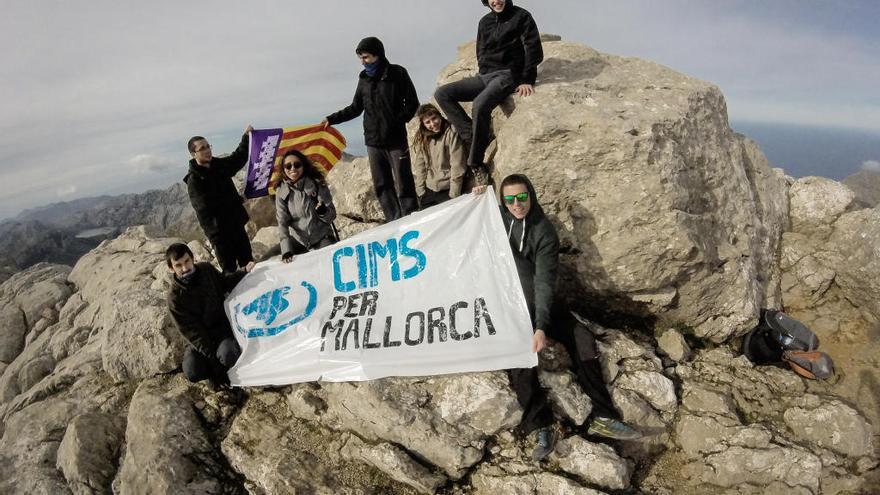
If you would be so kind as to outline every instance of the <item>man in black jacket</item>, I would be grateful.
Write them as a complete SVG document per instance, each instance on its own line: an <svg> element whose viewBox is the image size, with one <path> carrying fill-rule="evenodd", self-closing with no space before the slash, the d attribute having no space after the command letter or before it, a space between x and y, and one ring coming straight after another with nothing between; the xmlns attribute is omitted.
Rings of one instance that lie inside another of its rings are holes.
<svg viewBox="0 0 880 495"><path fill-rule="evenodd" d="M185 376L193 383L210 378L214 384L225 385L229 383L227 372L239 358L241 351L225 313L224 302L226 296L254 265L252 261L241 270L230 273L221 273L210 263L194 263L193 253L186 244L174 243L166 250L165 259L171 273L172 281L166 299L169 312L180 333L190 344L184 355L182 367Z"/></svg>
<svg viewBox="0 0 880 495"><path fill-rule="evenodd" d="M213 157L211 146L203 136L193 136L188 143L188 149L192 157L189 163L189 171L183 180L187 185L189 197L203 231L213 247L218 261L224 272L231 273L253 261L250 242L244 227L249 219L242 200L231 178L247 164L248 157L249 137L252 127L248 125L236 150L226 157Z"/></svg>
<svg viewBox="0 0 880 495"><path fill-rule="evenodd" d="M632 440L642 435L623 422L604 381L594 338L588 329L578 325L572 315L558 302L554 304L558 262L559 242L556 229L546 216L538 201L533 185L525 175L513 174L506 177L500 184L501 214L534 328L532 351L538 352L545 347L547 335L563 343L571 357L579 384L592 401L592 420L588 428L589 433L615 439ZM519 430L524 433L537 430L537 447L534 453L535 459L542 459L553 450L556 438L555 432L551 427L553 416L544 391L539 385L536 368L508 369L511 384L524 411ZM474 194L481 194L486 190L485 185L474 189Z"/></svg>
<svg viewBox="0 0 880 495"><path fill-rule="evenodd" d="M383 211L386 222L400 218L418 209L417 195L411 168L407 135L405 125L414 116L419 104L415 88L406 70L402 67L388 62L382 42L374 37L367 37L358 44L356 52L364 67L359 76L358 84L351 105L326 117L322 123L326 126L346 122L364 113L363 126L374 189Z"/></svg>
<svg viewBox="0 0 880 495"><path fill-rule="evenodd" d="M537 67L544 58L538 29L534 20L529 12L512 4L512 0L481 0L492 11L479 21L476 46L479 75L467 78L441 86L435 91L435 99L462 139L471 143L468 164L478 174L484 170L484 154L490 140L491 111L514 92L523 97L533 94L537 73ZM458 102L473 101L472 120Z"/></svg>

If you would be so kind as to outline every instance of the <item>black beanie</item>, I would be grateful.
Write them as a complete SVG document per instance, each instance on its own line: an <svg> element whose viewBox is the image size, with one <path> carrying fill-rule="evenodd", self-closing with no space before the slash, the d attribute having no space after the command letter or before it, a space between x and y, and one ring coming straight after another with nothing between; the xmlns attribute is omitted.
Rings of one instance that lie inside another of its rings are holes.
<svg viewBox="0 0 880 495"><path fill-rule="evenodd" d="M359 55L363 53L368 53L376 56L380 58L385 58L385 51L383 43L377 37L368 37L361 40L357 46L355 51Z"/></svg>

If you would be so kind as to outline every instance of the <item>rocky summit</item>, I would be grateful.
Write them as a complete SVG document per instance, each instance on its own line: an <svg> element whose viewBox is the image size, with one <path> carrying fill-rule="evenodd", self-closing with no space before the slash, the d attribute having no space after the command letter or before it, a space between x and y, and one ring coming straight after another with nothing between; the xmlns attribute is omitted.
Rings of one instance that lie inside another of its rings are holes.
<svg viewBox="0 0 880 495"><path fill-rule="evenodd" d="M647 435L637 441L605 441L586 434L591 404L568 369L564 347L555 343L541 354L540 377L563 429L556 449L542 464L531 460L532 443L512 434L523 414L504 372L496 372L220 391L184 380L179 365L185 344L164 310L168 276L161 254L174 239L147 227L134 227L94 248L72 267L42 263L12 275L0 288L0 493L325 494L857 494L880 493L876 425L880 424L878 329L880 318L880 214L842 183L811 177L794 181L770 166L755 144L729 128L723 95L717 87L650 62L600 53L547 35L536 94L528 98L510 97L493 115L496 140L487 157L496 180L513 171L528 173L563 242L561 293L583 314L585 326L598 337L604 376L624 419ZM825 382L809 381L782 367L753 365L739 351L740 337L756 324L761 307L782 307L812 328L835 360L837 375ZM339 163L329 175L343 236L362 231L382 220L363 157ZM253 246L259 255L271 255L278 242L270 203L251 204ZM474 46L468 43L438 78L443 83L475 73ZM210 250L198 239L186 237L198 260L212 261Z"/></svg>

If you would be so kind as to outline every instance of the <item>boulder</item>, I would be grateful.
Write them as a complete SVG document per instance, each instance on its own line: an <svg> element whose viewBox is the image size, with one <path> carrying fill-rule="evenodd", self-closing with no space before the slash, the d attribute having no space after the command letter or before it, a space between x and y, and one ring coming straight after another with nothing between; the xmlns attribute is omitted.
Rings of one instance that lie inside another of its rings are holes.
<svg viewBox="0 0 880 495"><path fill-rule="evenodd" d="M629 487L633 468L629 462L619 457L611 447L603 444L592 443L578 436L573 436L558 442L556 449L551 455L551 460L559 463L561 469L568 473L574 475L588 483L615 490L622 490Z"/></svg>
<svg viewBox="0 0 880 495"><path fill-rule="evenodd" d="M168 372L178 367L185 347L185 342L168 316L165 293L151 289L153 282L153 270L164 261L165 248L178 239L153 238L142 228L132 228L116 239L107 242L82 257L71 272L69 278L78 288L82 299L94 307L99 316L93 324L100 333L104 369L118 381L146 378L155 374Z"/></svg>
<svg viewBox="0 0 880 495"><path fill-rule="evenodd" d="M679 332L674 329L668 329L659 336L657 341L660 352L676 362L684 361L690 358L691 352L690 348L683 336Z"/></svg>
<svg viewBox="0 0 880 495"><path fill-rule="evenodd" d="M558 415L566 418L574 424L579 425L583 424L589 416L592 409L592 403L589 397L583 391L580 385L572 373L568 371L558 372L540 371L539 380L542 387L548 389L547 395Z"/></svg>
<svg viewBox="0 0 880 495"><path fill-rule="evenodd" d="M115 466L125 430L123 418L103 413L90 413L77 416L68 425L58 449L56 467L63 473L72 492L76 494L109 493L109 488L115 473Z"/></svg>
<svg viewBox="0 0 880 495"><path fill-rule="evenodd" d="M497 150L492 161L496 181L513 172L526 173L533 182L546 212L559 231L563 246L569 248L562 264L576 274L570 294L588 293L593 307L615 309L692 327L697 337L722 342L753 327L760 309L779 297L776 256L787 213L784 176L771 168L755 144L730 130L724 97L716 86L681 74L653 62L602 54L582 45L557 41L544 43L545 62L540 66L536 93L528 98L512 97L493 113ZM438 83L450 82L474 74L476 66L473 44L460 47L458 60L442 70Z"/></svg>
<svg viewBox="0 0 880 495"><path fill-rule="evenodd" d="M358 157L350 161L339 161L328 174L327 179L338 215L347 217L362 222L371 222L378 223L384 221L384 214L373 189L368 159L364 157Z"/></svg>
<svg viewBox="0 0 880 495"><path fill-rule="evenodd" d="M813 409L808 409L800 407L793 407L785 411L784 416L785 422L797 438L801 439L850 457L858 457L874 455L873 440L873 430L870 424L855 410L839 401L831 401Z"/></svg>
<svg viewBox="0 0 880 495"><path fill-rule="evenodd" d="M143 381L132 398L125 431L126 447L117 476L113 483L114 492L121 493L139 492L148 486L150 493L184 494L189 493L232 493L232 487L241 484L210 439L196 411L196 392L181 375L173 377L159 377Z"/></svg>

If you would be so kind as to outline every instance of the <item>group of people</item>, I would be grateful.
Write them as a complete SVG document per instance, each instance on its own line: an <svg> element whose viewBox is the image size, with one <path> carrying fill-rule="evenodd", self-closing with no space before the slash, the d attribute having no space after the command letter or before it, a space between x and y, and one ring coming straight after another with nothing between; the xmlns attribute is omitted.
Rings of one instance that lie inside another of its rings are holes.
<svg viewBox="0 0 880 495"><path fill-rule="evenodd" d="M484 194L488 176L483 157L491 139L491 111L512 93L525 97L533 94L538 65L543 59L539 31L530 13L506 0L481 0L491 11L479 20L476 50L480 74L438 87L434 95L440 109L429 103L420 106L414 85L403 67L388 62L382 42L373 36L361 40L355 51L363 66L351 105L324 118L324 126L345 122L363 114L364 133L374 189L387 222L467 193ZM225 297L255 264L245 227L249 218L231 178L246 165L251 126L246 127L238 148L225 158L213 157L210 144L201 135L189 139L188 148L192 157L185 180L198 220L213 247L222 272L209 263L196 263L192 252L185 244L172 244L164 256L173 279L168 295L169 314L190 344L181 367L189 381L208 379L220 385L229 385L227 373L241 353L222 305ZM526 176L514 173L500 183L501 212L534 327L532 352L540 352L548 335L564 344L571 355L579 383L593 402L593 416L588 432L622 440L640 436L621 420L602 377L594 339L558 302L554 306L559 244L557 233L538 203L534 188ZM299 151L289 151L282 157L280 174L275 185L275 202L282 262L291 262L298 245L307 250L320 249L340 240L332 223L337 214L323 174ZM535 368L509 370L510 381L525 412L519 429L524 435L536 431L535 459L542 459L555 448L556 431L546 394L540 386ZM419 127L410 146L405 125L415 116ZM473 100L472 116L467 114L460 104Z"/></svg>

